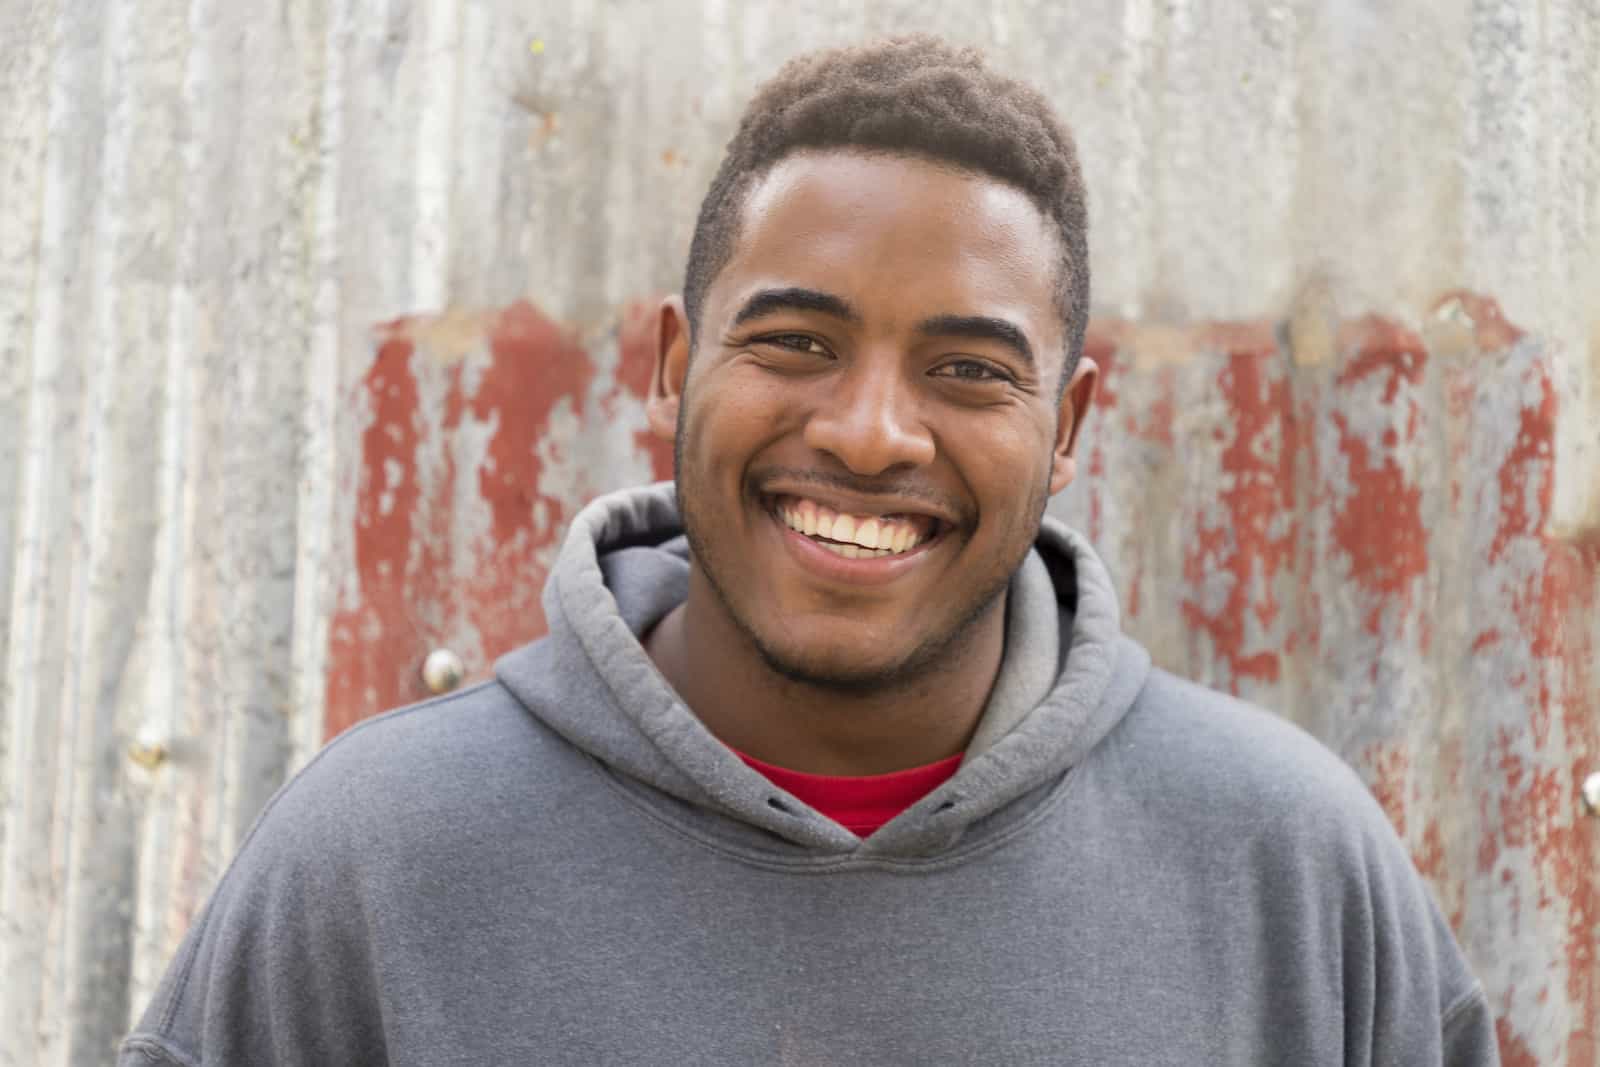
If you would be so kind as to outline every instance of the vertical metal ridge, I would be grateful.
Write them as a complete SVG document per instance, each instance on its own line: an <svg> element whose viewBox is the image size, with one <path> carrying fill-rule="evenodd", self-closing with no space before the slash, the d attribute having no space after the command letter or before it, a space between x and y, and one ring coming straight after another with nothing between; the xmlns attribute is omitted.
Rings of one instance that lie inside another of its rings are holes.
<svg viewBox="0 0 1600 1067"><path fill-rule="evenodd" d="M364 324L345 322L339 235L343 217L340 205L344 166L347 54L356 18L353 0L332 0L324 31L317 120L317 166L311 222L308 313L311 325L304 384L305 400L302 423L304 464L298 486L291 684L292 727L288 770L292 773L306 763L322 744L326 699L328 624L337 584L334 577L347 562L335 555L339 550L333 539L338 463L343 450L338 435L342 393L339 358L342 346L349 338L367 336Z"/></svg>
<svg viewBox="0 0 1600 1067"><path fill-rule="evenodd" d="M458 143L461 78L466 64L461 53L461 24L465 8L454 0L419 0L412 10L422 12L422 26L413 41L413 62L416 72L417 125L414 146L414 214L411 231L411 287L407 307L419 310L444 310L452 294L452 237L455 221L455 181L457 153L469 147Z"/></svg>
<svg viewBox="0 0 1600 1067"><path fill-rule="evenodd" d="M50 77L57 49L58 4L27 4L18 24L0 40L0 373L0 407L14 420L9 432L0 433L0 552L4 552L0 575L0 649L10 649L15 621L13 593L18 558L24 448L22 431L27 419L33 390L30 374L44 191L44 179L50 109ZM13 679L0 676L0 709L11 706ZM0 767L4 764L6 731L0 722ZM0 818L0 838L4 833L4 820Z"/></svg>
<svg viewBox="0 0 1600 1067"><path fill-rule="evenodd" d="M124 270L129 258L126 221L133 207L128 170L141 87L131 70L135 55L147 39L131 33L133 0L114 0L103 9L98 90L93 103L106 117L93 210L85 214L91 238L88 275L83 413L71 493L75 513L70 540L67 614L60 642L68 654L59 692L56 745L58 754L52 853L59 857L50 904L55 935L46 960L41 1004L54 1064L108 1056L118 1039L116 1012L126 998L127 924L117 913L130 887L132 824L123 791L118 695L126 667L126 619L137 618L144 567L139 543L144 532L136 510L120 497L124 486L139 482L122 434L127 421L139 419L139 407L116 403L143 369L126 332L138 294Z"/></svg>
<svg viewBox="0 0 1600 1067"><path fill-rule="evenodd" d="M82 185L83 147L94 147L99 132L91 112L81 111L83 99L96 99L90 81L99 41L81 42L70 35L84 32L64 10L51 30L60 42L51 70L34 311L30 342L28 407L22 434L10 621L5 666L10 686L6 708L4 843L0 855L0 970L6 977L2 1025L9 1058L26 1063L35 1048L49 1050L60 1027L44 1015L51 948L62 936L59 911L54 907L61 857L54 841L60 801L56 791L63 763L71 764L71 748L61 752L52 695L61 695L67 664L60 648L73 579L62 550L71 540L71 458L58 451L77 436L78 410L69 400L75 392L75 320L66 311L82 288L74 285L78 260L73 221L85 216Z"/></svg>
<svg viewBox="0 0 1600 1067"><path fill-rule="evenodd" d="M180 172L175 192L179 205L166 347L163 424L158 456L160 510L152 585L144 714L140 729L173 750L170 765L151 769L144 777L146 800L141 828L131 991L135 996L152 991L159 967L153 957L171 957L189 919L199 877L184 864L198 836L182 817L184 794L191 790L207 755L201 744L179 744L194 735L187 729L192 696L187 638L190 629L188 561L195 503L190 467L194 452L192 368L198 329L194 287L200 274L200 230L204 223L200 161L209 144L192 119L211 81L211 57L196 34L210 0L191 0L184 13L182 67L178 102L188 136L179 143Z"/></svg>

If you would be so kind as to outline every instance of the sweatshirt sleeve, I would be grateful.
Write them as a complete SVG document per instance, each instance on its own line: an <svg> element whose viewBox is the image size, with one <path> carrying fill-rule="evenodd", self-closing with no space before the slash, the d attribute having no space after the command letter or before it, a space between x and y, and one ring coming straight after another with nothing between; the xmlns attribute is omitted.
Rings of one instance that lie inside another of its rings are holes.
<svg viewBox="0 0 1600 1067"><path fill-rule="evenodd" d="M118 1067L212 1067L218 1065L380 1064L386 1062L379 1002L364 930L360 871L350 869L348 839L354 832L336 797L303 776L285 787L268 806L183 941L144 1014L122 1045Z"/></svg>
<svg viewBox="0 0 1600 1067"><path fill-rule="evenodd" d="M1444 1067L1498 1067L1500 1060L1496 1035L1486 998L1481 988L1475 987L1446 1012L1443 1021L1442 1047Z"/></svg>
<svg viewBox="0 0 1600 1067"><path fill-rule="evenodd" d="M1362 802L1368 813L1365 904L1370 916L1369 947L1349 958L1365 976L1352 984L1356 1004L1369 1006L1373 1040L1358 1053L1358 1061L1376 1066L1388 1064L1441 1064L1445 1067L1496 1067L1500 1062L1491 1014L1482 988L1428 886L1381 809L1367 796Z"/></svg>

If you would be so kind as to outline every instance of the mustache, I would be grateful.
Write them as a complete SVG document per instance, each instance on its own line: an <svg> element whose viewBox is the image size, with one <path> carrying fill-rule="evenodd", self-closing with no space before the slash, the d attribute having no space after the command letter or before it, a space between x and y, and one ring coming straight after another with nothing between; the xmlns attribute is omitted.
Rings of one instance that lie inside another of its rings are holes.
<svg viewBox="0 0 1600 1067"><path fill-rule="evenodd" d="M751 483L760 494L768 495L765 487L776 481L782 481L786 488L801 489L811 487L837 490L862 496L880 496L919 502L942 514L968 517L968 508L947 494L918 483L895 477L865 477L837 471L784 467L768 467L752 474Z"/></svg>

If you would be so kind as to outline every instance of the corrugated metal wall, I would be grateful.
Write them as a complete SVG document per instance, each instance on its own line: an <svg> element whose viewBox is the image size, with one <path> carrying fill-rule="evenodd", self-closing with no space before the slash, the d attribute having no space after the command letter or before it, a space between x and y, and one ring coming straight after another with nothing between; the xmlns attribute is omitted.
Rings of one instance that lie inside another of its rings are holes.
<svg viewBox="0 0 1600 1067"><path fill-rule="evenodd" d="M1580 814L1578 784L1600 761L1600 74L1600 17L1587 2L1262 3L1258 2L681 4L306 0L251 6L204 0L13 1L0 39L0 576L0 747L0 1064L104 1063L259 805L332 729L414 691L417 660L436 643L456 648L473 666L541 626L532 593L563 521L587 495L663 471L667 456L641 439L642 296L675 286L697 200L748 91L795 50L909 27L979 42L1052 96L1077 129L1093 202L1098 352L1111 368L1084 483L1058 505L1105 547L1137 630L1165 663L1272 704L1311 727L1361 769L1400 827L1488 984L1509 1063L1600 1063L1600 822Z"/></svg>

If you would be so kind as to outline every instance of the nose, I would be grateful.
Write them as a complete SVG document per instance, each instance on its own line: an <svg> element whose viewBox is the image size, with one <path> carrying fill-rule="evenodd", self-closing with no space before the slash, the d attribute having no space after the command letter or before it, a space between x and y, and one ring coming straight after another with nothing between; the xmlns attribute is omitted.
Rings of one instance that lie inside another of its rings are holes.
<svg viewBox="0 0 1600 1067"><path fill-rule="evenodd" d="M914 388L904 381L900 368L889 361L861 360L838 379L838 388L825 407L815 412L807 423L803 439L813 448L831 454L855 474L866 476L879 475L898 467L927 465L935 456L935 443L922 418Z"/></svg>

